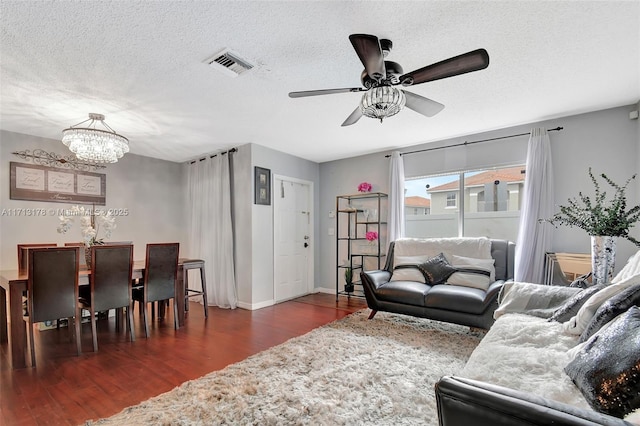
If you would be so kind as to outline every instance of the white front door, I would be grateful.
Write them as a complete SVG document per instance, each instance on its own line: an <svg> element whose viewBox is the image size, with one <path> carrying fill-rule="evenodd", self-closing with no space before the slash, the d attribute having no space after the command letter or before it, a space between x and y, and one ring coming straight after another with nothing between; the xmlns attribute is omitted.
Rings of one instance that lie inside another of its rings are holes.
<svg viewBox="0 0 640 426"><path fill-rule="evenodd" d="M309 286L313 269L312 224L312 183L296 179L278 176L274 176L273 195L274 209L274 299L276 303L304 295L310 292Z"/></svg>

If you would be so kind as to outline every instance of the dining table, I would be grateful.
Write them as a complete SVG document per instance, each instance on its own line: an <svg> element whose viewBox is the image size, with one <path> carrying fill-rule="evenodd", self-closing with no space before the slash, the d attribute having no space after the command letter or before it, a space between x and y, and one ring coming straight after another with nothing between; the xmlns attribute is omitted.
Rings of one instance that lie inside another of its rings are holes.
<svg viewBox="0 0 640 426"><path fill-rule="evenodd" d="M0 344L9 344L9 350L13 369L27 367L27 342L26 323L23 319L23 296L28 286L28 270L0 270ZM177 304L178 316L178 325L183 327L185 315L184 263L190 263L191 259L179 258L178 263L178 272L175 287L175 298L173 302ZM132 279L142 278L145 267L145 260L134 261L132 272ZM79 285L89 285L90 270L82 267L79 273Z"/></svg>

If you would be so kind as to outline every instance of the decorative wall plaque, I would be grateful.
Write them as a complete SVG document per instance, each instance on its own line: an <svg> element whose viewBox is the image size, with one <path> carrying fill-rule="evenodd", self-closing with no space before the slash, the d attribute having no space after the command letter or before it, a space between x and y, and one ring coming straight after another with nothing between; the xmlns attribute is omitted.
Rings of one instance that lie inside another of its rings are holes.
<svg viewBox="0 0 640 426"><path fill-rule="evenodd" d="M106 205L106 174L57 168L38 165L10 162L10 199L36 201Z"/></svg>

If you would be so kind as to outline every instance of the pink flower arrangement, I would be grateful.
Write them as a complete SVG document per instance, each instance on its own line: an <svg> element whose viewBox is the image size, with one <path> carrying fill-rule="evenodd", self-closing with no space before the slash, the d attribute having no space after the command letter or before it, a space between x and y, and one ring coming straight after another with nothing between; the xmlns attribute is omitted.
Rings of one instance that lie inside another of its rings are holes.
<svg viewBox="0 0 640 426"><path fill-rule="evenodd" d="M374 231L370 231L366 232L366 239L370 242L372 242L378 239L378 232Z"/></svg>
<svg viewBox="0 0 640 426"><path fill-rule="evenodd" d="M363 182L358 185L358 191L361 192L369 192L372 190L372 186L370 183L366 182Z"/></svg>

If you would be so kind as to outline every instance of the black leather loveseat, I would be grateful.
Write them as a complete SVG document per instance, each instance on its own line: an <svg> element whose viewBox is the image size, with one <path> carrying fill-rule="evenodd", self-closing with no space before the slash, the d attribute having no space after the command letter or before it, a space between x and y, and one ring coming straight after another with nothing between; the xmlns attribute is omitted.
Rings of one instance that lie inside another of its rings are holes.
<svg viewBox="0 0 640 426"><path fill-rule="evenodd" d="M372 311L369 318L373 318L377 311L384 311L409 315L485 329L489 329L494 322L493 313L497 307L497 296L504 282L513 278L515 244L506 240L491 239L491 256L495 261L495 282L491 283L487 290L455 285L429 285L412 281L390 281L394 268L394 241L390 245L384 270L366 271L360 274L368 306Z"/></svg>

